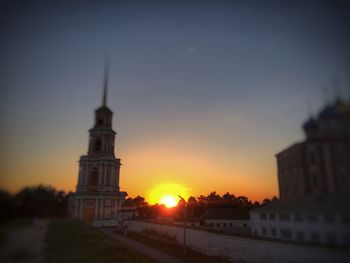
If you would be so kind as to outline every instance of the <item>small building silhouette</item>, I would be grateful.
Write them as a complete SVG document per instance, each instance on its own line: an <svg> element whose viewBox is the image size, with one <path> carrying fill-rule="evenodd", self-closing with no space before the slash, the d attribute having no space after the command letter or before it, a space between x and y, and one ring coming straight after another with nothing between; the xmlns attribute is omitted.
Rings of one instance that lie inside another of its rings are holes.
<svg viewBox="0 0 350 263"><path fill-rule="evenodd" d="M118 211L118 219L120 222L127 219L134 219L139 218L139 211L137 205L131 200L126 199L122 204L119 210Z"/></svg>
<svg viewBox="0 0 350 263"><path fill-rule="evenodd" d="M205 212L201 217L204 226L210 229L222 231L227 233L244 234L250 234L249 221L249 209L239 208L221 207L223 208L212 208Z"/></svg>

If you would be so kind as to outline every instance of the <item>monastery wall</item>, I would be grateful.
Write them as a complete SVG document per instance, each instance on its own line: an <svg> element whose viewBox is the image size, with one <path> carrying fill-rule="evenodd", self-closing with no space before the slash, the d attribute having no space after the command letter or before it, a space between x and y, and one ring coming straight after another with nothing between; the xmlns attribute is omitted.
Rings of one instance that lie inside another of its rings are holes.
<svg viewBox="0 0 350 263"><path fill-rule="evenodd" d="M186 242L187 246L195 250L208 255L222 257L234 262L246 263L286 263L305 262L310 263L315 262L319 263L330 262L350 262L350 250L317 246L305 245L274 241L251 238L245 238L215 233L203 230L192 228L186 228ZM164 225L141 221L131 220L124 221L128 226L128 230L139 233L145 230L152 230L161 233L165 233L176 238L179 243L183 243L183 228L178 226Z"/></svg>

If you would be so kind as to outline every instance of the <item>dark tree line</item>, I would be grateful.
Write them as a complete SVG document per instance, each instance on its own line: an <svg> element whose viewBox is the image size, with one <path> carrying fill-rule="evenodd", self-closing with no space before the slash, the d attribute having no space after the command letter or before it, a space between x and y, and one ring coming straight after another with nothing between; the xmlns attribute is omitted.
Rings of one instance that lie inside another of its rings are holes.
<svg viewBox="0 0 350 263"><path fill-rule="evenodd" d="M39 186L27 187L12 195L5 191L0 190L0 222L16 217L62 217L67 216L68 208L68 200L71 193L66 193L63 191L57 191L54 187L40 185ZM199 217L211 208L230 207L249 209L275 201L278 198L264 199L262 203L257 202L253 202L244 196L236 196L228 192L221 196L214 191L205 196L203 195L196 197L193 196L189 197L186 204L181 200L177 206L171 209L167 209L161 204L149 205L144 197L138 196L134 198L129 198L125 201L138 207L141 216L147 218L156 218L160 216L167 216L170 214L176 217L181 217L183 213L183 209L186 205L186 209L188 216L192 216Z"/></svg>
<svg viewBox="0 0 350 263"><path fill-rule="evenodd" d="M265 205L277 200L277 196L270 199L266 198L260 203L256 201L254 202L250 200L244 196L236 196L228 192L221 196L214 191L211 191L207 196L203 195L197 196L199 197L190 196L186 202L180 201L177 206L171 209L166 209L164 205L160 204L151 205L146 202L145 198L138 196L135 198L128 198L127 201L136 206L140 213L141 217L150 218L156 218L163 215L172 215L179 218L183 216L183 210L186 205L186 210L187 216L199 217L204 214L207 210L214 208L230 208L247 209L249 210L260 206Z"/></svg>
<svg viewBox="0 0 350 263"><path fill-rule="evenodd" d="M70 193L66 193L63 191L59 191L49 186L38 185L40 186L26 187L21 190L15 194L12 195L5 191L0 190L0 221L4 221L10 219L14 217L62 217L67 216L68 206L68 200Z"/></svg>

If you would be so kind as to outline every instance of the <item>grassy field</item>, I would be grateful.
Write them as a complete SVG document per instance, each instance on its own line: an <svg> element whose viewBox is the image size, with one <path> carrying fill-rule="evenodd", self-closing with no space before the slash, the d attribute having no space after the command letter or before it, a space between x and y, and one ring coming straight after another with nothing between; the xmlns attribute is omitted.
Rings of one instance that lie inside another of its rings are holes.
<svg viewBox="0 0 350 263"><path fill-rule="evenodd" d="M145 263L154 262L148 258L134 251L130 250L114 240L106 236L97 230L72 219L55 219L50 222L47 234L46 241L48 246L44 254L45 262L50 263L58 262L59 263L65 262L84 263L107 263L111 262L126 263Z"/></svg>
<svg viewBox="0 0 350 263"><path fill-rule="evenodd" d="M172 244L166 243L159 241L153 240L146 237L137 233L128 231L128 237L136 241L138 241L146 245L154 248L168 254L178 258L184 262L193 263L227 263L229 262L220 258L208 256L187 248L186 252L186 256L184 256L183 246L179 244Z"/></svg>

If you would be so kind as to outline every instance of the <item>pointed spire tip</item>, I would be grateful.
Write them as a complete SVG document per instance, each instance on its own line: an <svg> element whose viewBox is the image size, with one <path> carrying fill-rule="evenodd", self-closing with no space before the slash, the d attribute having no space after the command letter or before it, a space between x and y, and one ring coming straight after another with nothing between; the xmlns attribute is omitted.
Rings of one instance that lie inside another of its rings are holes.
<svg viewBox="0 0 350 263"><path fill-rule="evenodd" d="M104 72L104 80L103 91L102 106L106 107L107 105L107 99L108 83L108 74L109 72L108 61L106 60Z"/></svg>

